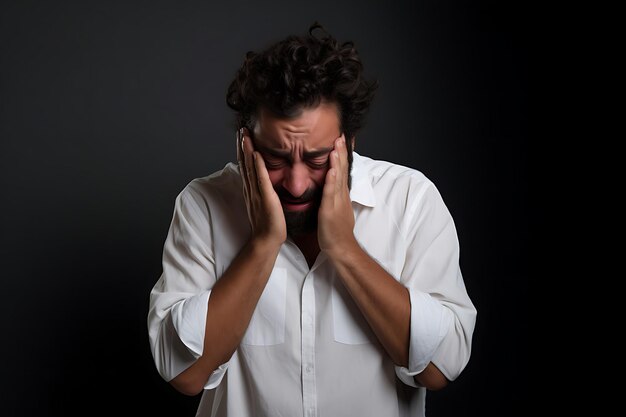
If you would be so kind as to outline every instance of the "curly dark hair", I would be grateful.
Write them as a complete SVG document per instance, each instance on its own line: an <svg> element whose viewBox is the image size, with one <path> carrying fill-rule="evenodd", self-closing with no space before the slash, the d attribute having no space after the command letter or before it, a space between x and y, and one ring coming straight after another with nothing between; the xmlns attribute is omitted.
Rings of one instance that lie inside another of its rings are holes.
<svg viewBox="0 0 626 417"><path fill-rule="evenodd" d="M227 91L227 105L236 112L238 128L245 127L252 131L258 109L262 106L281 117L294 117L303 108L317 106L322 100L337 103L340 114L340 128L347 138L353 138L364 123L365 116L369 108L378 85L376 81L366 80L363 75L363 66L353 42L338 43L319 23L315 22L310 27L307 36L289 36L260 53L248 52L241 67L237 72ZM316 36L314 32L321 32L321 36Z"/></svg>

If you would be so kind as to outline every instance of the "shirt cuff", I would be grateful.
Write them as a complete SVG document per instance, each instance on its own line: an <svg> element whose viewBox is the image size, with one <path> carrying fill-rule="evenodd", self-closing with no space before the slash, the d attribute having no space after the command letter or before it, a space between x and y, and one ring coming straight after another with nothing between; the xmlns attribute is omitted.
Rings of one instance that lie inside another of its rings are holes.
<svg viewBox="0 0 626 417"><path fill-rule="evenodd" d="M228 366L230 362L220 365L210 376L207 382L203 388L207 390L216 388L220 383L226 373Z"/></svg>
<svg viewBox="0 0 626 417"><path fill-rule="evenodd" d="M202 355L204 344L207 310L211 291L210 290L186 299L173 307L171 312L173 325L180 339L189 350L196 360ZM228 362L219 366L210 376L203 389L212 389L218 386L225 374L228 367Z"/></svg>
<svg viewBox="0 0 626 417"><path fill-rule="evenodd" d="M183 300L172 307L171 311L172 323L180 339L197 360L202 354L204 343L206 320L210 290Z"/></svg>
<svg viewBox="0 0 626 417"><path fill-rule="evenodd" d="M413 289L408 289L410 297L411 310L410 338L408 367L395 366L396 374L401 381L410 386L415 387L419 387L413 377L422 372L431 361L439 345L446 334L450 325L452 319L451 312L430 295L426 293Z"/></svg>

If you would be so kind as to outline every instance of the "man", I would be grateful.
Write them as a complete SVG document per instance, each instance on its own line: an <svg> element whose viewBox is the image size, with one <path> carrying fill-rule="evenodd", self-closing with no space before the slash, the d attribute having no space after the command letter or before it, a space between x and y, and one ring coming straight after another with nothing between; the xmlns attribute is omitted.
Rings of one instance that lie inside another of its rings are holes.
<svg viewBox="0 0 626 417"><path fill-rule="evenodd" d="M174 215L164 247L162 275L151 292L148 325L153 356L159 373L183 394L196 395L204 390L197 415L222 417L301 416L423 416L426 389L438 390L458 376L468 362L476 312L467 294L459 267L459 249L454 223L434 184L416 170L360 156L352 149L377 85L364 79L362 64L352 43L339 44L318 25L311 26L308 36L291 36L258 54L249 53L228 90L227 103L237 114L237 165L231 163L210 176L193 180L177 197Z"/></svg>

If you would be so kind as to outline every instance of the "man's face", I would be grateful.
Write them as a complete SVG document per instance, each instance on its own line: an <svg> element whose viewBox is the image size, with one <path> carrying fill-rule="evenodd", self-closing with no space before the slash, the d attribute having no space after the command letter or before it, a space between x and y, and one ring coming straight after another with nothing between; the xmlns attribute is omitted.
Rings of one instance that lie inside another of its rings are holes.
<svg viewBox="0 0 626 417"><path fill-rule="evenodd" d="M334 142L340 135L338 111L335 104L322 102L318 107L304 109L294 118L279 118L265 108L260 108L253 133L254 147L263 157L273 186L281 201L288 231L292 236L314 231L317 226L317 215L321 200L325 177L329 167L329 156L334 147Z"/></svg>

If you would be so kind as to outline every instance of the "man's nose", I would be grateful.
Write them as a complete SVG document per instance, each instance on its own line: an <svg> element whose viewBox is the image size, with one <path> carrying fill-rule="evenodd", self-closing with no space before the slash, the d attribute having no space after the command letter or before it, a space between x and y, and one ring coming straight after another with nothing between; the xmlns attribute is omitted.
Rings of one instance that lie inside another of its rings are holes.
<svg viewBox="0 0 626 417"><path fill-rule="evenodd" d="M310 186L310 179L307 167L302 163L293 163L291 167L289 167L287 174L284 178L283 183L283 187L294 197L301 197Z"/></svg>

